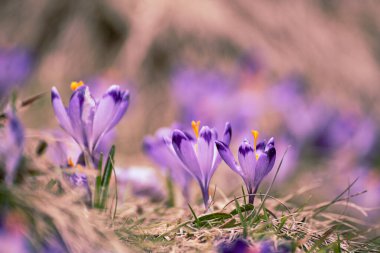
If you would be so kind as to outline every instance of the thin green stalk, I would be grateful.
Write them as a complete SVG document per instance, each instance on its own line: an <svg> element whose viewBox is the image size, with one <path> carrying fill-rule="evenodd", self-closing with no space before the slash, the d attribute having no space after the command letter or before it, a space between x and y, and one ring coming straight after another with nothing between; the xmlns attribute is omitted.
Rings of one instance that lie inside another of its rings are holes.
<svg viewBox="0 0 380 253"><path fill-rule="evenodd" d="M175 206L175 202L174 189L173 182L170 173L168 173L166 179L166 184L168 196L167 202L166 203L167 207L173 207Z"/></svg>

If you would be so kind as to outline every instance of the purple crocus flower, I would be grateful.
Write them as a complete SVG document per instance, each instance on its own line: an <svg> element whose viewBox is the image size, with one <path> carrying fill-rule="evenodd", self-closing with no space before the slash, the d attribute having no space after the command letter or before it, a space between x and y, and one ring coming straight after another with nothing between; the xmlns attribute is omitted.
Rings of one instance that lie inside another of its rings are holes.
<svg viewBox="0 0 380 253"><path fill-rule="evenodd" d="M165 171L167 171L174 182L178 184L181 187L184 198L188 201L189 199L189 188L191 180L191 176L187 171L184 165L175 152L174 148L172 144L172 138L173 130L166 128L160 128L156 133L154 137L147 137L144 139L143 148L146 154Z"/></svg>
<svg viewBox="0 0 380 253"><path fill-rule="evenodd" d="M161 182L157 180L158 176L155 170L152 168L140 166L132 166L127 169L119 168L114 168L117 176L118 189L120 200L125 200L126 192L127 188L129 188L134 196L139 197L147 197L154 202L161 201L165 196ZM130 195L127 196L130 197Z"/></svg>
<svg viewBox="0 0 380 253"><path fill-rule="evenodd" d="M254 194L256 193L261 182L264 178L273 168L276 158L276 150L274 146L274 138L272 137L268 142L264 141L256 144L258 137L258 131L252 131L254 138L254 147L245 139L240 146L238 152L238 158L240 166L236 162L227 144L220 141L216 141L216 145L220 155L222 158L230 168L241 176L245 183L249 197L249 203L253 204L254 200Z"/></svg>
<svg viewBox="0 0 380 253"><path fill-rule="evenodd" d="M24 141L24 131L21 123L16 116L11 110L8 110L5 115L6 115L6 120L4 125L0 131L0 167L3 167L5 174L5 180L7 184L12 184L17 172L17 168L21 159L23 151Z"/></svg>
<svg viewBox="0 0 380 253"><path fill-rule="evenodd" d="M1 103L4 101L1 101L4 97L8 96L11 91L16 88L23 84L30 74L32 69L33 60L29 51L25 49L16 47L14 48L0 48L0 102Z"/></svg>
<svg viewBox="0 0 380 253"><path fill-rule="evenodd" d="M200 121L196 122L192 121L192 126L196 137L193 141L187 134L182 131L177 129L173 131L172 141L174 149L178 157L183 163L188 171L199 183L202 193L205 208L208 209L209 205L209 194L208 190L211 179L214 173L221 161L220 157L215 146L215 141L218 139L216 130L212 129L207 126L203 126L199 132ZM223 141L227 147L230 143L232 131L229 123L226 123L223 137Z"/></svg>
<svg viewBox="0 0 380 253"><path fill-rule="evenodd" d="M88 86L82 84L84 82L73 82L71 87L74 91L70 99L69 105L66 109L57 90L54 86L51 93L52 102L55 114L62 128L73 137L76 142L80 145L82 149L90 155L94 160L94 151L97 147L104 136L106 134L117 125L127 110L129 103L129 92L121 90L118 85L112 85L103 96L100 100L93 99Z"/></svg>
<svg viewBox="0 0 380 253"><path fill-rule="evenodd" d="M249 243L248 241L242 238L238 238L230 242L222 242L218 247L218 252L221 253L244 253L255 252L253 248Z"/></svg>

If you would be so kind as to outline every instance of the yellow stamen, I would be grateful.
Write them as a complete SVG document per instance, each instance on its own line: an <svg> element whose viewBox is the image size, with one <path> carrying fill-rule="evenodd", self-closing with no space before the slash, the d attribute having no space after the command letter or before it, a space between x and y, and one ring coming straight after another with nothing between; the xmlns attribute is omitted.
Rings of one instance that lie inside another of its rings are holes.
<svg viewBox="0 0 380 253"><path fill-rule="evenodd" d="M259 136L259 132L255 130L252 130L251 132L254 138L254 148L256 159L257 161L259 158L259 156L256 151L257 140Z"/></svg>
<svg viewBox="0 0 380 253"><path fill-rule="evenodd" d="M75 165L71 157L69 157L68 160L68 166L70 167L74 167Z"/></svg>
<svg viewBox="0 0 380 253"><path fill-rule="evenodd" d="M191 124L192 127L196 137L197 139L199 136L199 131L200 125L200 121L194 122L196 121L192 121Z"/></svg>
<svg viewBox="0 0 380 253"><path fill-rule="evenodd" d="M71 90L75 91L75 90L84 85L83 81L78 81L80 82L72 81L70 86Z"/></svg>

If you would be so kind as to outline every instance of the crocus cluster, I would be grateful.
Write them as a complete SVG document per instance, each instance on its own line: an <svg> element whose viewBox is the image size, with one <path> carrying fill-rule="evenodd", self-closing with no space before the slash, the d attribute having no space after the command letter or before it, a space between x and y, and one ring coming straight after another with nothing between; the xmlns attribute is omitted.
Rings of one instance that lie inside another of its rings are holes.
<svg viewBox="0 0 380 253"><path fill-rule="evenodd" d="M240 165L237 164L229 148L232 132L230 123L226 123L222 139L218 139L218 135L216 130L207 126L203 126L200 130L200 121L197 122L193 121L192 126L194 132L194 136L184 131L177 129L173 130L167 129L158 131L156 139L150 137L145 139L145 143L144 147L147 154L160 165L167 168L171 168L174 180L182 180L179 176L187 177L186 172L190 173L199 184L202 194L205 208L208 210L210 204L209 195L209 188L211 179L216 170L223 159L230 168L242 177L246 185L250 203L254 202L254 195L257 191L260 184L264 178L273 168L276 158L276 151L273 137L268 142L264 141L257 143L258 135L258 131L252 131L254 138L254 147L246 140L244 140L238 151L238 156Z"/></svg>
<svg viewBox="0 0 380 253"><path fill-rule="evenodd" d="M91 94L89 87L83 84L83 82L74 82L70 85L73 91L68 107L65 107L58 91L55 87L52 88L51 95L52 102L55 114L61 126L80 146L84 152L88 154L93 160L96 155L95 151L97 147L106 134L116 126L127 110L129 103L129 92L123 90L117 85L112 85L103 96L101 99L97 100Z"/></svg>

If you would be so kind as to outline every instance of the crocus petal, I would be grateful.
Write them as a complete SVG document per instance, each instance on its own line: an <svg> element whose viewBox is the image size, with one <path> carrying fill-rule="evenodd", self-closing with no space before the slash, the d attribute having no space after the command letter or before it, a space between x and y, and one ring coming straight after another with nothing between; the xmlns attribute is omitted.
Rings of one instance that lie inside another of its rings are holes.
<svg viewBox="0 0 380 253"><path fill-rule="evenodd" d="M56 87L53 87L51 91L51 99L54 111L59 123L64 130L71 134L72 132L72 128L69 116L68 116L66 108L64 106L59 93Z"/></svg>
<svg viewBox="0 0 380 253"><path fill-rule="evenodd" d="M201 178L203 178L202 172L199 165L193 146L191 142L182 131L178 130L174 130L172 138L173 147L176 153L180 159L184 164L185 165L187 170L200 182L202 181Z"/></svg>
<svg viewBox="0 0 380 253"><path fill-rule="evenodd" d="M270 147L266 152L268 156L269 160L269 164L266 173L265 171L265 176L271 171L275 163L276 157L276 151L275 147Z"/></svg>
<svg viewBox="0 0 380 253"><path fill-rule="evenodd" d="M87 146L83 143L85 142L84 135L84 130L82 126L81 114L82 114L83 105L85 98L84 98L86 86L81 86L73 93L70 99L69 105L68 108L68 113L73 131L72 132L74 139L80 143L78 144L80 144Z"/></svg>
<svg viewBox="0 0 380 253"><path fill-rule="evenodd" d="M214 158L214 146L215 136L214 134L209 127L205 126L203 126L200 132L200 133L197 144L197 151L200 168L204 177L203 180L208 181L211 177L213 172L212 171L211 172Z"/></svg>
<svg viewBox="0 0 380 253"><path fill-rule="evenodd" d="M119 85L112 85L100 101L97 108L94 116L93 131L93 138L96 144L100 137L112 129L120 121L122 117L125 113L128 107L129 103L129 93L125 91L121 91Z"/></svg>
<svg viewBox="0 0 380 253"><path fill-rule="evenodd" d="M265 152L266 144L267 146L266 141L262 141L260 142L256 145L256 155L259 156L263 153Z"/></svg>
<svg viewBox="0 0 380 253"><path fill-rule="evenodd" d="M106 132L110 131L111 129L115 127L122 118L126 112L128 108L129 105L130 95L128 91L123 91L125 92L121 92L119 97L120 99L120 101L118 103L118 107L116 112L108 128L107 130L106 128Z"/></svg>
<svg viewBox="0 0 380 253"><path fill-rule="evenodd" d="M146 154L155 162L160 165L164 170L169 169L168 163L169 165L168 159L170 159L170 155L168 151L167 150L167 146L164 140L162 139L155 139L151 137L145 137L143 143L143 149Z"/></svg>
<svg viewBox="0 0 380 253"><path fill-rule="evenodd" d="M232 132L231 126L229 122L227 122L225 126L225 128L223 136L223 141L227 146L229 145L231 140ZM212 172L213 174L221 162L222 158L220 157L219 153L216 148L215 150L214 159L212 168ZM215 139L217 139L217 133L214 129L216 135Z"/></svg>
<svg viewBox="0 0 380 253"><path fill-rule="evenodd" d="M216 141L216 146L219 153L221 157L230 168L241 176L244 177L244 174L239 166L235 160L231 151L227 145L223 142L219 141Z"/></svg>
<svg viewBox="0 0 380 253"><path fill-rule="evenodd" d="M94 139L98 139L105 131L110 124L113 118L114 114L116 110L116 103L115 98L113 94L115 89L111 87L102 98L99 102L94 116L93 129L93 137Z"/></svg>
<svg viewBox="0 0 380 253"><path fill-rule="evenodd" d="M232 130L231 125L228 121L225 126L225 128L223 138L223 142L228 145L229 145L231 140L232 134Z"/></svg>
<svg viewBox="0 0 380 253"><path fill-rule="evenodd" d="M84 100L81 115L82 126L84 130L84 137L86 146L90 148L91 151L93 148L93 141L92 136L93 126L93 122L95 111L96 103L92 96L91 95L89 90L87 86L84 92Z"/></svg>
<svg viewBox="0 0 380 253"><path fill-rule="evenodd" d="M274 146L275 144L274 137L271 137L266 145L266 147L270 146Z"/></svg>
<svg viewBox="0 0 380 253"><path fill-rule="evenodd" d="M258 187L263 179L267 173L269 162L269 158L267 154L266 153L262 153L264 154L261 154L257 162L257 163L255 171L256 172L254 180L254 184L256 188ZM269 174L269 171L268 172Z"/></svg>
<svg viewBox="0 0 380 253"><path fill-rule="evenodd" d="M166 128L162 128L157 130L154 138L149 136L149 137L144 138L143 147L145 153L165 171L169 170L170 175L174 182L175 182L181 187L183 195L187 201L189 198L189 188L192 177L187 170L182 162L178 157L173 147L172 142L172 129Z"/></svg>
<svg viewBox="0 0 380 253"><path fill-rule="evenodd" d="M240 146L238 152L238 157L239 163L245 176L245 181L250 183L254 181L255 176L255 172L256 160L255 154L253 149L249 142L245 139L242 144Z"/></svg>
<svg viewBox="0 0 380 253"><path fill-rule="evenodd" d="M276 157L276 150L272 145L266 152L261 155L260 156L256 166L255 186L258 187L261 182L264 178L266 176L267 176L272 169L274 165Z"/></svg>

